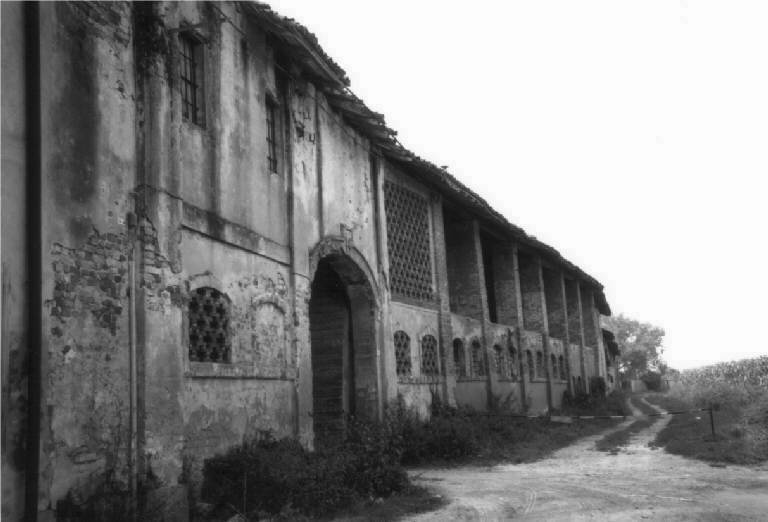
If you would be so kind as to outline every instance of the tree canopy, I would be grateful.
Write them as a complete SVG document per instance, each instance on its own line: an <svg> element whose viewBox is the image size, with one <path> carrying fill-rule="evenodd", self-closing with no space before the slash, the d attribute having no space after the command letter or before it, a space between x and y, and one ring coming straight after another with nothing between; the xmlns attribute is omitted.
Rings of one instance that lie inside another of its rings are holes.
<svg viewBox="0 0 768 522"><path fill-rule="evenodd" d="M662 355L664 350L663 343L665 333L663 328L648 323L644 323L627 317L623 315L619 315L613 318L613 322L616 328L616 340L620 348L619 370L621 374L637 378L651 371L664 374L668 366L663 362Z"/></svg>

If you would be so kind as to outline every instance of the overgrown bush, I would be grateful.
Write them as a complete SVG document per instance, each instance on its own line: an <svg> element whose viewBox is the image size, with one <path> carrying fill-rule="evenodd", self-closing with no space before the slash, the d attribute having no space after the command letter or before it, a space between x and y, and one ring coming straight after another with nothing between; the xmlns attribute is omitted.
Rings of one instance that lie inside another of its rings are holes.
<svg viewBox="0 0 768 522"><path fill-rule="evenodd" d="M366 498L387 496L404 489L408 484L407 476L399 463L399 453L380 425L351 422L347 439L339 446L315 452L308 451L293 439L276 440L269 435L234 448L225 454L206 460L204 468L203 500L219 506L225 506L250 518L255 518L264 513L296 512L311 516L326 514Z"/></svg>
<svg viewBox="0 0 768 522"><path fill-rule="evenodd" d="M661 391L662 385L662 375L658 372L652 371L648 371L641 376L641 380L649 391Z"/></svg>

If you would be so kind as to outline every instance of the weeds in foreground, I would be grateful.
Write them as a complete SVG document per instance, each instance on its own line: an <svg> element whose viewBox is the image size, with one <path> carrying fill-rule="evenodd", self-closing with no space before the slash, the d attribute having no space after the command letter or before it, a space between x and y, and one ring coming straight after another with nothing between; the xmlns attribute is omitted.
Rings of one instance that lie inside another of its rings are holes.
<svg viewBox="0 0 768 522"><path fill-rule="evenodd" d="M565 425L552 423L547 419L514 418L496 414L480 414L468 409L447 407L436 400L430 420L422 420L400 401L388 408L383 423L349 419L345 438L335 446L309 452L293 439L277 440L267 435L232 449L228 453L208 459L204 466L203 500L210 507L204 518L220 519L239 513L249 519L257 519L265 516L298 519L309 516L320 517L343 510L349 510L363 502L376 506L387 496L398 494L411 501L413 510L439 502L410 484L403 466L430 464L453 465L464 463L529 462L540 458L585 436L597 433L616 423L609 420L592 420ZM378 508L384 512L392 511L394 502Z"/></svg>

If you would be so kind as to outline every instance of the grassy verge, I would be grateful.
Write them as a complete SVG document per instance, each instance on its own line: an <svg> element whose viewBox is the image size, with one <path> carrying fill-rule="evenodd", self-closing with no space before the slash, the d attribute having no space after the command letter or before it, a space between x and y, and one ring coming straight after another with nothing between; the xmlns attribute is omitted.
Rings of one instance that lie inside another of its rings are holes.
<svg viewBox="0 0 768 522"><path fill-rule="evenodd" d="M719 410L714 412L715 428L715 437L711 435L710 421L708 412L697 412L675 415L666 427L658 435L654 444L674 454L718 464L753 464L768 461L768 404L754 404L743 406L732 404L723 404ZM691 409L692 404L677 398L661 394L648 395L647 400L668 410Z"/></svg>
<svg viewBox="0 0 768 522"><path fill-rule="evenodd" d="M608 452L614 455L618 454L620 448L627 446L632 436L637 433L649 427L658 420L658 417L639 418L626 428L607 435L596 443L596 450ZM654 413L657 411L633 397L631 402L644 414L649 414Z"/></svg>

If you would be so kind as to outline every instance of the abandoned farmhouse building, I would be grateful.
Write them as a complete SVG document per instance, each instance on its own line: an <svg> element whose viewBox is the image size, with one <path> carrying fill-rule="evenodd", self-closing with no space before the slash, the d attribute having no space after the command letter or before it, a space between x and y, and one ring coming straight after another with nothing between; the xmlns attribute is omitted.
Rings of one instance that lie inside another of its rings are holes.
<svg viewBox="0 0 768 522"><path fill-rule="evenodd" d="M343 432L346 414L376 418L398 397L426 417L435 398L452 405L533 413L560 407L564 392L586 391L593 376L614 383L616 347L600 320L611 313L599 282L546 245L509 222L452 175L405 149L382 119L350 91L347 77L306 28L259 3L2 3L2 519L19 521L27 511L51 520L63 499L84 499L106 481L131 490L151 483L154 494L183 503L199 483L203 459L267 430L314 446Z"/></svg>

